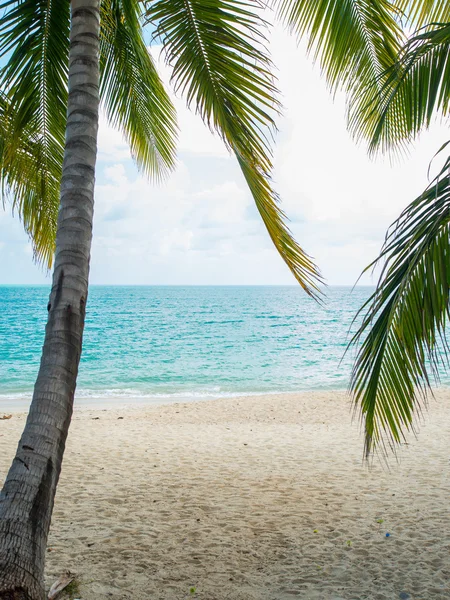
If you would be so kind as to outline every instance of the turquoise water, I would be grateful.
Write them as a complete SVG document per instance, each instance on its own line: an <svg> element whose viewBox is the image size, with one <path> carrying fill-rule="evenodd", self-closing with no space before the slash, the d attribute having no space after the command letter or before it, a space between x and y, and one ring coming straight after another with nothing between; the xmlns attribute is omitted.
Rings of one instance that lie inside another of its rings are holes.
<svg viewBox="0 0 450 600"><path fill-rule="evenodd" d="M183 399L267 392L324 389L345 389L348 385L352 355L346 356L342 362L351 322L357 310L370 293L370 288L328 288L326 304L323 308L310 299L297 287L111 287L94 286L90 290L87 318L77 392L78 397L89 398L110 397L152 399ZM2 287L0 291L0 398L26 398L31 394L38 367L47 313L48 287Z"/></svg>

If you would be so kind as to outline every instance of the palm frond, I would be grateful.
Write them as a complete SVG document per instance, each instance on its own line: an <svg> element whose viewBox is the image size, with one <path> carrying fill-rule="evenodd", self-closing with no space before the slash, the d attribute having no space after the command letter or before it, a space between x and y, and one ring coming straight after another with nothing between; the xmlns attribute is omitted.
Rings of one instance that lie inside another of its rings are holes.
<svg viewBox="0 0 450 600"><path fill-rule="evenodd" d="M360 408L365 428L365 450L367 455L387 437L392 446L402 441L406 431L414 430L415 417L420 409L420 401L425 399L433 377L438 378L438 367L445 360L441 355L441 349L448 351L445 329L449 315L450 265L450 157L441 172L420 197L410 204L391 228L379 258L368 269L383 260L385 264L375 292L360 310L362 321L350 343L359 347L352 374L350 389L356 406Z"/></svg>
<svg viewBox="0 0 450 600"><path fill-rule="evenodd" d="M107 117L111 124L123 131L137 164L147 175L159 177L174 167L175 159L175 144L177 131L175 110L160 78L143 39L141 16L142 2L135 0L102 0L101 11L101 55L100 59L101 75L100 93Z"/></svg>
<svg viewBox="0 0 450 600"><path fill-rule="evenodd" d="M342 88L348 92L352 92L378 78L395 60L404 37L397 21L398 11L392 2L384 0L273 0L279 18L290 30L300 38L304 36L308 37L308 50L319 63L322 71L331 89Z"/></svg>
<svg viewBox="0 0 450 600"><path fill-rule="evenodd" d="M17 212L31 241L35 258L49 268L52 263L56 230L59 201L59 195L60 173L48 169L45 153L42 146L42 140L30 129L23 130L21 140L17 136L17 131L11 131L14 122L11 116L11 111L7 97L0 93L0 180L1 192L4 208L8 200L11 204L13 212Z"/></svg>
<svg viewBox="0 0 450 600"><path fill-rule="evenodd" d="M450 3L446 0L397 0L396 4L406 19L408 24L416 28L420 28L427 24L436 23L441 23L450 21Z"/></svg>
<svg viewBox="0 0 450 600"><path fill-rule="evenodd" d="M2 101L2 152L1 163L3 190L7 192L24 223L26 229L32 239L36 259L50 265L52 260L59 196L59 183L62 167L66 116L70 9L69 0L8 0L0 3L0 55L6 62L0 72L0 88L4 97Z"/></svg>
<svg viewBox="0 0 450 600"><path fill-rule="evenodd" d="M279 205L279 198L272 188L271 173L272 169L271 132L275 127L275 118L280 108L270 59L265 48L264 29L266 25L256 10L263 7L258 2L249 0L158 0L154 3L148 3L148 18L156 25L156 37L162 41L168 63L173 67L173 81L176 90L184 93L188 105L194 108L211 130L218 132L229 149L235 154L262 218L276 247L297 280L310 295L317 296L319 292L320 275L313 262L293 238L286 224L285 216Z"/></svg>
<svg viewBox="0 0 450 600"><path fill-rule="evenodd" d="M450 24L441 24L426 30L410 39L402 51L398 59L378 80L361 90L357 105L352 111L350 117L350 128L356 137L368 139L370 151L395 149L404 147L424 127L428 127L437 114L448 116L450 105Z"/></svg>

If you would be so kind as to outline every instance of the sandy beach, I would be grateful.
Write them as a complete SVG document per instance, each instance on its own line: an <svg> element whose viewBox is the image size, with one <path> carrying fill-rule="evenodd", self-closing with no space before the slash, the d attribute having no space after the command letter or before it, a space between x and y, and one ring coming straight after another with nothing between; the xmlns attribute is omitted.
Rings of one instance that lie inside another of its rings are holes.
<svg viewBox="0 0 450 600"><path fill-rule="evenodd" d="M298 597L304 600L420 600L450 598L450 450L450 391L440 391L431 403L417 440L412 437L389 462L389 470L376 460L370 471L362 462L363 439L357 422L352 423L347 395L335 392L273 395L144 407L104 409L76 408L57 495L49 544L46 574L48 586L67 568L78 575L79 597L85 600L128 599L280 600ZM15 412L10 420L0 420L0 477L5 477L26 417Z"/></svg>

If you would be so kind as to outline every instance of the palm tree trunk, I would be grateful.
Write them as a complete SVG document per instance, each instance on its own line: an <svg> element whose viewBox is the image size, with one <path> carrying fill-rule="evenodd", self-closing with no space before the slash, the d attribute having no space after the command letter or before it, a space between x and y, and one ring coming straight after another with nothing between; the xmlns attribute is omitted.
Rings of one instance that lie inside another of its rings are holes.
<svg viewBox="0 0 450 600"><path fill-rule="evenodd" d="M69 93L65 151L62 177L59 215L52 289L48 306L48 319L40 367L27 422L14 459L0 496L0 600L42 600L45 596L43 575L47 540L56 489L60 473L65 444L71 419L78 367L81 352L87 294L92 228L99 99L99 40L100 0L72 0L69 66Z"/></svg>

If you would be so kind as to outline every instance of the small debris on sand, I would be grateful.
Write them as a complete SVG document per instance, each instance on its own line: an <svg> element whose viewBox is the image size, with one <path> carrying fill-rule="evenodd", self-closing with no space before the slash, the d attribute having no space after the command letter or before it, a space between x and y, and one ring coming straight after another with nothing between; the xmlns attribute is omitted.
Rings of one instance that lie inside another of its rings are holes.
<svg viewBox="0 0 450 600"><path fill-rule="evenodd" d="M52 600L56 599L59 594L75 579L75 575L69 571L66 571L54 582L50 589L48 596L48 600Z"/></svg>

